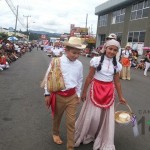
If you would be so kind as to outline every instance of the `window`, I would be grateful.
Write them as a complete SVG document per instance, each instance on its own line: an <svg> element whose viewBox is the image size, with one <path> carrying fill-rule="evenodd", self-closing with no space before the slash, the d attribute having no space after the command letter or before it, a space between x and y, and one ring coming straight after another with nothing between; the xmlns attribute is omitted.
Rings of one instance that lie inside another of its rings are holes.
<svg viewBox="0 0 150 150"><path fill-rule="evenodd" d="M100 35L100 45L103 45L104 44L106 39L106 35L105 34L101 34L103 35Z"/></svg>
<svg viewBox="0 0 150 150"><path fill-rule="evenodd" d="M136 31L132 32L129 32L128 35L128 42L144 42L145 36L145 32L141 31Z"/></svg>
<svg viewBox="0 0 150 150"><path fill-rule="evenodd" d="M133 40L133 32L129 32L128 37L128 42L132 42Z"/></svg>
<svg viewBox="0 0 150 150"><path fill-rule="evenodd" d="M108 14L104 15L99 17L99 25L100 27L104 26L108 26L107 25Z"/></svg>
<svg viewBox="0 0 150 150"><path fill-rule="evenodd" d="M125 10L126 9L122 9L118 10L114 12L113 12L112 16L113 14L112 19L112 24L114 24L124 22Z"/></svg>
<svg viewBox="0 0 150 150"><path fill-rule="evenodd" d="M122 32L119 32L115 33L117 36L117 42L118 40L121 44L122 38L122 34L123 36Z"/></svg>
<svg viewBox="0 0 150 150"><path fill-rule="evenodd" d="M139 32L134 32L133 35L133 42L138 42L139 34Z"/></svg>
<svg viewBox="0 0 150 150"><path fill-rule="evenodd" d="M140 32L139 38L139 42L144 42L145 36L145 32Z"/></svg>
<svg viewBox="0 0 150 150"><path fill-rule="evenodd" d="M148 17L150 10L150 0L145 0L145 1L138 3L137 3L133 5L132 4L131 17L130 16L131 20L134 20L143 18Z"/></svg>

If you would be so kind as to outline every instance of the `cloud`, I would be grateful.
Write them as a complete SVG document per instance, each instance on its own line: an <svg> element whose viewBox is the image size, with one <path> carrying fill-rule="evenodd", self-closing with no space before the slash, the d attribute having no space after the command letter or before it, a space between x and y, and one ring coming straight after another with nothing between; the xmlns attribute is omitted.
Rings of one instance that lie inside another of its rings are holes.
<svg viewBox="0 0 150 150"><path fill-rule="evenodd" d="M28 0L22 1L16 0L12 0L13 3L16 8L17 4L19 7L19 17L24 26L22 26L19 22L17 28L19 30L26 30L27 22L27 17L22 17L25 16L30 16L32 17L28 17L28 23L29 29L33 30L37 30L51 32L65 33L70 31L70 24L75 24L76 27L85 27L86 23L86 16L88 13L87 27L92 27L93 32L96 33L97 19L98 18L95 14L95 7L104 2L108 0L103 0L99 1L95 0L91 1L92 0L42 0L44 1L38 0ZM10 9L5 1L0 1L0 14L1 26L9 28L10 27L14 27L15 25L15 16L10 10Z"/></svg>

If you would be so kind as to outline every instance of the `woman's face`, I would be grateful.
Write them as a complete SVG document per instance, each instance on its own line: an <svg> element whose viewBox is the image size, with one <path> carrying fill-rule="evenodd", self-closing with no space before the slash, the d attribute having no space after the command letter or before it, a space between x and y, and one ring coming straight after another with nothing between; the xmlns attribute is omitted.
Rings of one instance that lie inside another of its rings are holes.
<svg viewBox="0 0 150 150"><path fill-rule="evenodd" d="M67 58L71 61L75 61L77 58L78 60L78 58L80 55L81 50L73 48L69 49L71 50L66 50L66 54Z"/></svg>
<svg viewBox="0 0 150 150"><path fill-rule="evenodd" d="M132 47L128 46L127 45L126 50L130 50L131 48Z"/></svg>
<svg viewBox="0 0 150 150"><path fill-rule="evenodd" d="M116 57L116 55L118 51L118 47L114 46L115 45L111 45L107 47L106 50L106 56L109 58L113 58L115 55Z"/></svg>

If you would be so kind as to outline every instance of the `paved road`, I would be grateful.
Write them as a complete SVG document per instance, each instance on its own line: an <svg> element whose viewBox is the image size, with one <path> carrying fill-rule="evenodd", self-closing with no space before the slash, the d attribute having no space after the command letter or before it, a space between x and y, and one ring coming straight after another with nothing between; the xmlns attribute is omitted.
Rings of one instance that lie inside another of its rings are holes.
<svg viewBox="0 0 150 150"><path fill-rule="evenodd" d="M52 142L51 133L52 120L49 111L45 106L43 96L43 90L39 86L42 79L48 66L50 60L43 51L39 51L33 50L30 54L30 52L27 53L21 58L12 64L11 65L10 69L0 72L0 150L65 150L66 148L65 143L61 146L57 146ZM146 121L150 120L150 71L148 77L143 77L143 71L137 70L132 69L132 81L122 81L122 87L124 95L128 100L129 104L134 112L136 113L139 124L139 128L140 134L136 139L133 135L132 128L131 126L121 126L116 124L115 140L116 150L150 150L150 141L149 143L150 135L150 123ZM85 57L80 57L84 65L84 76L86 76L90 59ZM61 128L63 141L67 141L66 140L65 118L63 118ZM75 150L92 150L92 143L87 145L82 145ZM79 112L81 108L82 104L79 107Z"/></svg>

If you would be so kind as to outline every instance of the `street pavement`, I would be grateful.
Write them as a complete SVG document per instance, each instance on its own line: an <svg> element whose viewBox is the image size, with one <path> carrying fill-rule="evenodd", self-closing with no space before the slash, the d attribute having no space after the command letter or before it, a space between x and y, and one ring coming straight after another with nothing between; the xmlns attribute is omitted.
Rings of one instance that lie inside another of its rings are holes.
<svg viewBox="0 0 150 150"><path fill-rule="evenodd" d="M60 146L54 144L52 140L51 133L52 122L50 110L47 109L44 102L43 89L40 88L40 83L42 80L48 66L50 59L44 51L34 49L32 52L28 52L11 65L9 69L2 72L0 72L0 150L66 150L66 137L65 114L62 120L61 129L61 136L64 141L64 144ZM150 70L148 73L149 77L145 77L142 70L136 70L132 67L131 74L131 81L125 81L121 80L123 93L125 98L127 99L132 111L136 114L137 118L139 133L139 137L134 137L132 129L132 125L122 125L116 124L115 133L115 142L116 150L150 150L150 141L149 143L150 135ZM89 67L89 62L91 58L83 57L78 58L83 62L84 68L84 78L87 75ZM82 144L79 148L75 148L75 150L92 150L93 143L85 145ZM118 110L123 109L128 110L128 108L124 106L120 106L115 109ZM78 116L82 106L82 102L78 108ZM118 98L116 96L116 103L118 102Z"/></svg>

